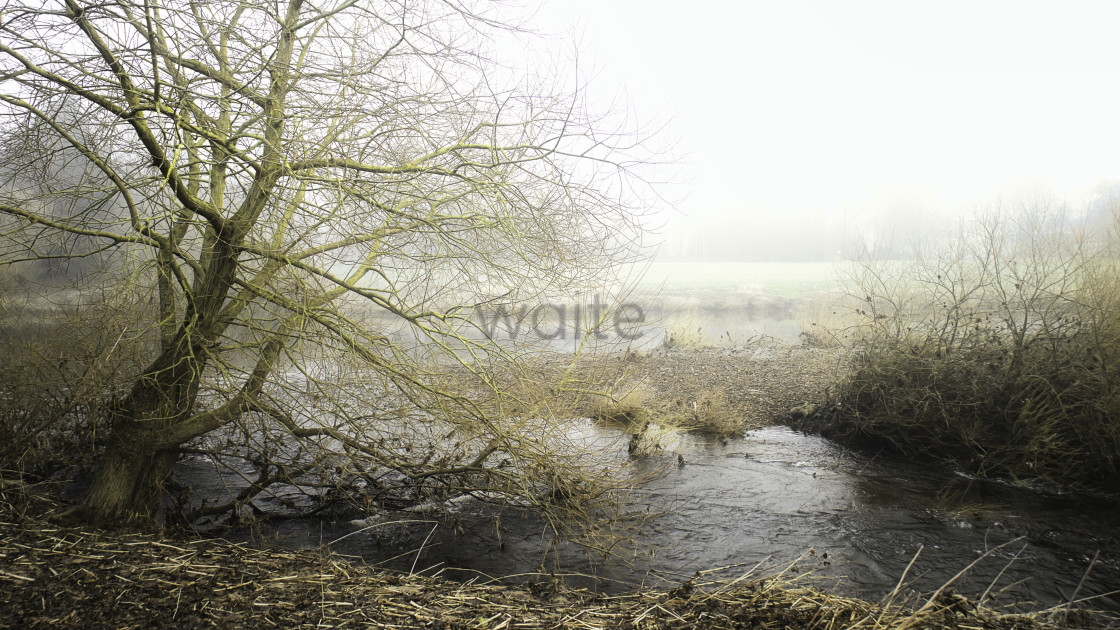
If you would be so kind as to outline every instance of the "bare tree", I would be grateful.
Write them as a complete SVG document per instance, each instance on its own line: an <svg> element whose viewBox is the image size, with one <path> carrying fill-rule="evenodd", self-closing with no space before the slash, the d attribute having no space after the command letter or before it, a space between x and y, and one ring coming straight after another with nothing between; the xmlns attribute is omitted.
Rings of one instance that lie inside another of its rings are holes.
<svg viewBox="0 0 1120 630"><path fill-rule="evenodd" d="M595 497L587 454L549 437L561 412L531 387L539 376L512 367L510 349L467 331L478 299L513 301L603 285L616 267L640 254L639 180L631 175L639 140L587 115L580 91L530 84L487 58L488 42L517 30L462 2L343 0L112 0L108 2L7 0L0 11L0 111L9 145L0 164L0 206L6 261L114 254L130 282L118 291L151 292L151 315L136 337L152 339L152 354L111 407L111 431L83 508L92 519L152 516L170 470L183 451L208 453L245 476L245 487L225 506L204 506L202 512L238 507L276 481L305 487L357 478L370 496L402 501L439 500L469 492L497 501L531 501L547 508L586 510ZM40 248L50 234L56 238L49 253Z"/></svg>

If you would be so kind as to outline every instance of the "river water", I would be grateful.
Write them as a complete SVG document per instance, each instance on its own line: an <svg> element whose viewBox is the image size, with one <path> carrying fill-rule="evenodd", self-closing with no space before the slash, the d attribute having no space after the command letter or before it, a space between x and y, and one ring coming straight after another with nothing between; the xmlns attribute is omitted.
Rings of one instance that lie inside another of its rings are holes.
<svg viewBox="0 0 1120 630"><path fill-rule="evenodd" d="M1120 613L1120 498L1070 493L973 478L952 470L874 458L786 428L773 426L725 442L684 436L678 450L685 463L678 467L676 451L665 459L634 463L638 468L666 465L669 473L633 490L634 509L664 514L648 522L636 544L617 547L615 556L607 561L570 543L556 544L545 523L519 510L494 508L466 498L439 516L393 511L342 520L276 519L250 531L233 532L233 536L293 548L313 548L324 544L371 564L464 580L534 574L567 574L573 584L608 591L676 585L699 571L733 579L758 566L756 574L776 573L800 558L798 570L815 576L817 586L875 600L892 591L905 574L905 592L932 592L976 561L954 588L974 600L987 592L991 605L1029 611L1091 597L1081 606ZM818 264L713 266L680 264L653 269L646 279L659 298L641 303L651 316L642 341L656 345L672 329L696 330L704 343L739 343L760 333L795 343L808 306L830 290L831 266ZM213 467L198 458L181 462L176 475L195 486L196 496L219 495L237 482L216 477ZM624 459L626 438L615 429L575 419L571 428L590 444L606 445ZM286 511L259 498L265 511Z"/></svg>
<svg viewBox="0 0 1120 630"><path fill-rule="evenodd" d="M877 460L848 450L824 439L773 426L727 442L686 437L678 450L686 463L677 467L674 453L667 474L634 490L635 507L665 513L648 524L641 539L608 562L571 544L556 545L544 523L516 509L497 510L468 499L450 507L450 513L437 517L404 512L383 513L363 521L277 520L252 533L273 544L304 549L327 543L334 551L359 557L370 564L464 580L530 574L578 574L567 579L574 584L609 591L677 584L699 571L734 579L759 564L758 574L772 573L801 558L798 571L810 571L821 587L876 600L892 590L916 555L904 590L930 593L987 553L957 584L956 591L975 599L988 592L992 605L1034 610L1088 597L1087 607L1120 613L1120 509L1114 498L1068 494L970 478L947 469L930 469L898 461ZM577 430L603 431L604 443L622 443L612 429L587 424Z"/></svg>

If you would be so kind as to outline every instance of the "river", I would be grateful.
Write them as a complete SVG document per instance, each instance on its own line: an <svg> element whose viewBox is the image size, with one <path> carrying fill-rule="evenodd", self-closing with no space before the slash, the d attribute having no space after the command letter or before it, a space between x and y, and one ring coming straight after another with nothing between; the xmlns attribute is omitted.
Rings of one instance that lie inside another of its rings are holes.
<svg viewBox="0 0 1120 630"><path fill-rule="evenodd" d="M463 580L537 573L573 575L567 579L577 585L613 592L639 587L676 585L700 570L735 579L757 565L756 574L773 573L801 557L798 571L811 571L817 586L871 599L882 598L906 575L906 591L931 592L987 553L957 584L956 591L975 599L988 592L991 605L1027 609L1054 606L1076 598L1091 598L1084 606L1120 613L1120 509L1114 498L1072 494L972 478L952 471L871 458L817 437L774 426L726 442L687 437L680 447L684 466L671 466L667 475L634 490L634 505L665 513L648 524L642 538L608 562L571 544L555 545L543 522L514 509L501 510L468 500L452 505L450 514L438 518L403 512L384 513L367 520L280 519L239 535L286 547L311 548L327 543L335 552L356 556L371 564ZM618 437L612 430L587 423L578 429L600 431L608 443Z"/></svg>

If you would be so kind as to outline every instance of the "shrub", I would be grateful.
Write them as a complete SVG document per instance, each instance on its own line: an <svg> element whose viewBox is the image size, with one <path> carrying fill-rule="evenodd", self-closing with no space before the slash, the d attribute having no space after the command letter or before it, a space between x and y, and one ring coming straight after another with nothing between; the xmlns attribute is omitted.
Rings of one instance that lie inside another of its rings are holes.
<svg viewBox="0 0 1120 630"><path fill-rule="evenodd" d="M4 291L5 308L0 314L0 353L6 364L0 375L0 469L15 470L40 476L68 466L88 467L106 436L114 399L123 394L126 381L138 371L148 335L127 332L145 306L129 291L117 289L82 292L60 289L54 293L54 303L31 303L13 296L13 291Z"/></svg>
<svg viewBox="0 0 1120 630"><path fill-rule="evenodd" d="M974 222L952 245L931 256L920 253L913 261L873 261L869 256L853 267L847 297L840 309L856 320L844 337L851 353L851 368L838 387L829 429L844 440L873 444L902 454L953 459L981 474L1053 481L1065 484L1117 487L1120 476L1120 260L1116 230L1091 233L1060 215L1027 212L1012 220L995 216Z"/></svg>

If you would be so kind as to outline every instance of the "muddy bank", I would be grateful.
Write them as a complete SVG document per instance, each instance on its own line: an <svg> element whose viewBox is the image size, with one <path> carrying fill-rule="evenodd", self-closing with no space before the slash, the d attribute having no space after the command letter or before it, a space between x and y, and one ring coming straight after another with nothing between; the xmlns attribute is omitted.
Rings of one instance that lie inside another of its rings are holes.
<svg viewBox="0 0 1120 630"><path fill-rule="evenodd" d="M702 572L673 589L609 596L571 589L547 579L519 586L456 583L435 578L381 572L325 550L296 552L265 550L220 541L124 531L101 531L55 525L42 517L62 507L19 481L0 478L0 626L24 628L245 627L561 628L566 627L609 628L931 628L954 627L1017 629L1082 627L1091 620L1080 613L1058 610L1046 615L999 615L945 589L921 599L878 605L815 591L792 570L783 575L709 582Z"/></svg>

